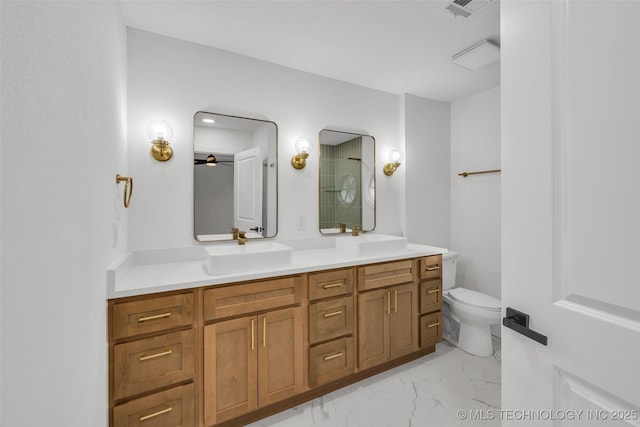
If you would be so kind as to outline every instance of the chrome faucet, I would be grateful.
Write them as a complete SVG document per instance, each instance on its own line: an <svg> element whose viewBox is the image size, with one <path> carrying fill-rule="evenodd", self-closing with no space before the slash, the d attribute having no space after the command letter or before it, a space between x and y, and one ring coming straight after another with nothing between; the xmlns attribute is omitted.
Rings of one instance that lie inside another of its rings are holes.
<svg viewBox="0 0 640 427"><path fill-rule="evenodd" d="M248 242L248 238L245 237L245 231L239 231L237 241L238 239L238 245L244 245Z"/></svg>

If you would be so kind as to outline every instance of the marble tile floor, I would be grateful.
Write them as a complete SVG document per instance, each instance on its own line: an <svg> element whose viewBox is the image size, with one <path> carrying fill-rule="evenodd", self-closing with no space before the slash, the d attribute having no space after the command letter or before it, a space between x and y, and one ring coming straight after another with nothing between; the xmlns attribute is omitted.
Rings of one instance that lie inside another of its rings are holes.
<svg viewBox="0 0 640 427"><path fill-rule="evenodd" d="M500 426L499 416L492 420L491 412L500 409L501 395L500 340L494 338L494 353L492 357L483 358L471 355L444 341L438 345L435 353L331 393L301 405L251 424L250 427L395 427L406 426L410 427L435 426L441 427L458 426L470 427L483 426Z"/></svg>

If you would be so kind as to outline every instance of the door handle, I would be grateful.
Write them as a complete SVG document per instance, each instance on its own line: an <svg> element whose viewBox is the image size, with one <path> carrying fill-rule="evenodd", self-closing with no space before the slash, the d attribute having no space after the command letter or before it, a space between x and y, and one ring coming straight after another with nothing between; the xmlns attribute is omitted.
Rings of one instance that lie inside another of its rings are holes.
<svg viewBox="0 0 640 427"><path fill-rule="evenodd" d="M541 334L529 328L529 315L509 307L506 307L506 317L503 318L503 325L538 342L543 345L547 346L547 336Z"/></svg>

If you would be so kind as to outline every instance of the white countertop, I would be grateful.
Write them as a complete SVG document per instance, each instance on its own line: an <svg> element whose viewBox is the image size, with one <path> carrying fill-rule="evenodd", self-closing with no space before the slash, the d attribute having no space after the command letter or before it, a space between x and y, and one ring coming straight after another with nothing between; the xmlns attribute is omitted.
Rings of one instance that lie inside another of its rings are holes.
<svg viewBox="0 0 640 427"><path fill-rule="evenodd" d="M436 247L409 243L406 248L375 255L359 255L336 249L330 238L324 238L319 245L307 244L303 242L285 242L294 248L290 264L284 267L252 270L248 267L245 271L229 274L212 275L208 274L206 263L206 246L196 246L192 247L129 252L107 270L108 282L107 298L112 299L116 298L237 282L359 265L404 259L446 253L447 249Z"/></svg>

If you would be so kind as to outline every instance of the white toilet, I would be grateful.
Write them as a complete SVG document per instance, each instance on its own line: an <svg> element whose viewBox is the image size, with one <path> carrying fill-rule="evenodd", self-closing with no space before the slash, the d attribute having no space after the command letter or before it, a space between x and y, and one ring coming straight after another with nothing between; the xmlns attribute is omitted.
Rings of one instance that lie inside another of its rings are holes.
<svg viewBox="0 0 640 427"><path fill-rule="evenodd" d="M453 251L443 254L443 270L442 274L443 284L443 291L444 331L445 339L450 340L446 333L452 329L451 325L447 325L447 321L452 318L455 322L459 322L459 331L456 345L464 351L474 355L486 357L493 355L493 350L490 325L499 323L501 318L500 300L485 294L463 288L455 288L456 269L458 253Z"/></svg>

